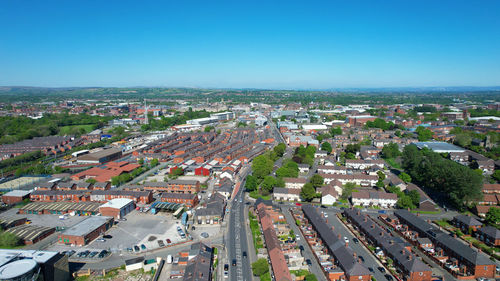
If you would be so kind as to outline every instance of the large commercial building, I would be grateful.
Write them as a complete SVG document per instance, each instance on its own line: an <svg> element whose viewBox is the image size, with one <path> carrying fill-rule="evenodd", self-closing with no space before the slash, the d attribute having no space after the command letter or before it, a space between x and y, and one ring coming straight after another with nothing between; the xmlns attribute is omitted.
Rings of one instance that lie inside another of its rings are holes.
<svg viewBox="0 0 500 281"><path fill-rule="evenodd" d="M0 249L0 280L35 280L58 281L63 281L70 280L70 274L68 262L68 257L57 252L29 250L18 250L14 249L10 250L4 249Z"/></svg>
<svg viewBox="0 0 500 281"><path fill-rule="evenodd" d="M112 227L114 221L112 217L100 216L94 216L96 217L91 217L73 226L62 233L58 237L59 243L64 244L72 245L83 246L87 244L106 232L106 231Z"/></svg>
<svg viewBox="0 0 500 281"><path fill-rule="evenodd" d="M122 156L122 150L117 148L109 148L111 149L106 149L96 152L87 154L80 156L77 160L78 163L87 164L100 164L108 162L117 159Z"/></svg>
<svg viewBox="0 0 500 281"><path fill-rule="evenodd" d="M2 196L2 202L9 205L15 204L21 202L25 199L29 199L31 191L23 190L14 190L7 193Z"/></svg>
<svg viewBox="0 0 500 281"><path fill-rule="evenodd" d="M132 199L120 198L116 198L118 199L113 199L111 200L99 207L99 211L103 216L107 216L117 218L122 218L129 213L135 209L135 204L133 200Z"/></svg>

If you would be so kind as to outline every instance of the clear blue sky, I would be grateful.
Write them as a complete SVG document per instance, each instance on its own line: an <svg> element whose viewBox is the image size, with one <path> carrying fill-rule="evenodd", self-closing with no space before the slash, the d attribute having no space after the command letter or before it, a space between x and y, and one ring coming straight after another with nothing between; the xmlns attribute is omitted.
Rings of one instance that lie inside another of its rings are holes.
<svg viewBox="0 0 500 281"><path fill-rule="evenodd" d="M305 88L431 86L500 86L500 1L387 0L355 1L256 1L252 0L214 1L193 1L187 0L165 1L67 1L28 1L0 0L0 85L55 86L173 86L206 87Z"/></svg>

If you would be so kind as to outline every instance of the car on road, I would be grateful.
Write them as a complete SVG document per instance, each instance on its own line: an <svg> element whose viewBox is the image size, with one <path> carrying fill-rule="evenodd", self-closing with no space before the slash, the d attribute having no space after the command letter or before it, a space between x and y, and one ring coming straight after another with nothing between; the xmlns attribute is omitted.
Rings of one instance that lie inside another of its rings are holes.
<svg viewBox="0 0 500 281"><path fill-rule="evenodd" d="M103 235L103 238L107 239L111 239L113 237L110 235Z"/></svg>
<svg viewBox="0 0 500 281"><path fill-rule="evenodd" d="M243 257L246 258L247 256L247 252L245 251L243 251Z"/></svg>
<svg viewBox="0 0 500 281"><path fill-rule="evenodd" d="M134 251L137 252L141 251L140 250L139 246L135 245L134 247Z"/></svg>
<svg viewBox="0 0 500 281"><path fill-rule="evenodd" d="M210 235L206 232L204 232L199 235L204 238L208 238L209 236Z"/></svg>
<svg viewBox="0 0 500 281"><path fill-rule="evenodd" d="M224 264L224 271L228 271L229 269L229 264Z"/></svg>
<svg viewBox="0 0 500 281"><path fill-rule="evenodd" d="M310 259L306 259L306 264L308 265L312 265L312 263Z"/></svg>
<svg viewBox="0 0 500 281"><path fill-rule="evenodd" d="M164 247L165 245L163 241L164 240L157 240L157 242L159 246L160 247Z"/></svg>
<svg viewBox="0 0 500 281"><path fill-rule="evenodd" d="M349 243L349 239L346 237L344 237L344 241L345 243Z"/></svg>
<svg viewBox="0 0 500 281"><path fill-rule="evenodd" d="M299 247L300 252L301 251L305 250L304 249L304 248L301 244Z"/></svg>
<svg viewBox="0 0 500 281"><path fill-rule="evenodd" d="M358 256L360 260L364 263L365 261L364 257L360 255Z"/></svg>
<svg viewBox="0 0 500 281"><path fill-rule="evenodd" d="M237 263L236 259L233 259L232 262L232 266L236 266L237 264Z"/></svg>
<svg viewBox="0 0 500 281"><path fill-rule="evenodd" d="M353 242L356 244L360 243L358 242L360 241L356 238L353 238Z"/></svg>
<svg viewBox="0 0 500 281"><path fill-rule="evenodd" d="M147 249L145 245L143 244L141 244L140 248L141 246L141 250L143 250L143 251Z"/></svg>
<svg viewBox="0 0 500 281"><path fill-rule="evenodd" d="M378 267L378 270L383 273L387 272L386 271L384 267Z"/></svg>
<svg viewBox="0 0 500 281"><path fill-rule="evenodd" d="M368 267L368 270L373 273L374 273L374 269L372 267Z"/></svg>
<svg viewBox="0 0 500 281"><path fill-rule="evenodd" d="M127 221L127 219L125 218L121 218L118 220L123 221Z"/></svg>
<svg viewBox="0 0 500 281"><path fill-rule="evenodd" d="M325 218L328 218L328 214L326 212L324 215Z"/></svg>
<svg viewBox="0 0 500 281"><path fill-rule="evenodd" d="M300 203L295 203L296 206L302 206L302 204Z"/></svg>
<svg viewBox="0 0 500 281"><path fill-rule="evenodd" d="M103 238L99 238L97 239L96 240L96 241L100 242L104 242L107 240Z"/></svg>
<svg viewBox="0 0 500 281"><path fill-rule="evenodd" d="M395 279L389 274L387 274L383 276L388 280L389 281L391 281Z"/></svg>

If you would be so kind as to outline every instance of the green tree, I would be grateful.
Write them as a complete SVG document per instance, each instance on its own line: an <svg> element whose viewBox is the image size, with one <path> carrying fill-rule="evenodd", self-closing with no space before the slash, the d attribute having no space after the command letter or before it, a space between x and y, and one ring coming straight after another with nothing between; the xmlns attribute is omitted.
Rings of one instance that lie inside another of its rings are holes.
<svg viewBox="0 0 500 281"><path fill-rule="evenodd" d="M360 145L359 143L357 144L348 144L345 149L345 151L347 154L352 153L350 154L355 154L360 151Z"/></svg>
<svg viewBox="0 0 500 281"><path fill-rule="evenodd" d="M400 197L396 204L397 207L402 209L406 209L408 208L412 209L416 208L414 204L413 203L412 198L406 195L404 195Z"/></svg>
<svg viewBox="0 0 500 281"><path fill-rule="evenodd" d="M379 180L380 181L381 181L385 180L386 176L384 173L385 172L379 171L377 173Z"/></svg>
<svg viewBox="0 0 500 281"><path fill-rule="evenodd" d="M306 201L310 201L316 197L316 191L314 187L311 183L306 183L302 188L300 194L301 197Z"/></svg>
<svg viewBox="0 0 500 281"><path fill-rule="evenodd" d="M273 189L277 184L277 181L275 177L271 176L266 176L263 181L261 185L264 190L268 193L271 193Z"/></svg>
<svg viewBox="0 0 500 281"><path fill-rule="evenodd" d="M305 281L317 281L317 277L312 273L308 273L305 277Z"/></svg>
<svg viewBox="0 0 500 281"><path fill-rule="evenodd" d="M213 126L207 126L204 128L204 132L210 132L216 128Z"/></svg>
<svg viewBox="0 0 500 281"><path fill-rule="evenodd" d="M152 158L150 165L152 166L150 167L155 167L159 164L159 160L155 158L153 160Z"/></svg>
<svg viewBox="0 0 500 281"><path fill-rule="evenodd" d="M286 150L286 145L284 143L280 143L273 148L275 149L273 149L276 154L280 157L282 157L284 154Z"/></svg>
<svg viewBox="0 0 500 281"><path fill-rule="evenodd" d="M0 235L0 247L6 248L10 248L21 245L21 239L14 234L9 232L1 232Z"/></svg>
<svg viewBox="0 0 500 281"><path fill-rule="evenodd" d="M310 182L315 188L321 187L323 185L324 181L323 177L318 174L315 174L311 177Z"/></svg>
<svg viewBox="0 0 500 281"><path fill-rule="evenodd" d="M144 163L144 159L142 158L141 158L138 160L138 164L141 165L145 164Z"/></svg>
<svg viewBox="0 0 500 281"><path fill-rule="evenodd" d="M411 198L413 205L418 206L420 202L420 195L418 191L416 190L413 190L409 191L407 195Z"/></svg>
<svg viewBox="0 0 500 281"><path fill-rule="evenodd" d="M420 150L414 145L407 145L403 151L402 165L406 173L410 175L412 181L423 187L440 192L448 196L450 203L459 209L463 209L466 205L481 198L482 177L468 167L459 164L451 160L444 158L439 154L425 148Z"/></svg>
<svg viewBox="0 0 500 281"><path fill-rule="evenodd" d="M334 128L333 127L330 129L330 133L332 137L336 136L337 135L342 135L342 130L340 126L338 126Z"/></svg>
<svg viewBox="0 0 500 281"><path fill-rule="evenodd" d="M499 222L500 224L500 208L496 207L491 207L487 213L486 212L485 220L488 224L496 226Z"/></svg>
<svg viewBox="0 0 500 281"><path fill-rule="evenodd" d="M418 140L421 141L428 141L432 139L433 132L428 129L422 126L418 126L416 130L418 136Z"/></svg>
<svg viewBox="0 0 500 281"><path fill-rule="evenodd" d="M406 183L412 182L411 181L411 176L404 172L401 172L398 177L403 181Z"/></svg>
<svg viewBox="0 0 500 281"><path fill-rule="evenodd" d="M356 184L352 182L347 182L347 183L343 185L342 189L342 193L341 198L345 200L346 200L350 197L351 197L353 190L356 188Z"/></svg>
<svg viewBox="0 0 500 281"><path fill-rule="evenodd" d="M380 189L384 187L385 186L383 182L384 181L378 180L376 184L376 188L377 187Z"/></svg>
<svg viewBox="0 0 500 281"><path fill-rule="evenodd" d="M269 272L269 265L266 258L259 258L256 262L252 263L251 268L252 266L252 271L254 276L260 276L265 274Z"/></svg>
<svg viewBox="0 0 500 281"><path fill-rule="evenodd" d="M256 177L252 175L248 175L246 178L245 187L248 191L252 191L256 190L258 186L258 182Z"/></svg>
<svg viewBox="0 0 500 281"><path fill-rule="evenodd" d="M321 145L321 150L326 151L329 155L332 151L332 147L330 143L328 142L323 142Z"/></svg>
<svg viewBox="0 0 500 281"><path fill-rule="evenodd" d="M496 170L492 175L492 178L495 179L495 180L500 182L500 170Z"/></svg>
<svg viewBox="0 0 500 281"><path fill-rule="evenodd" d="M311 145L310 145L306 147L305 154L306 152L306 157L314 158L314 156L316 151L316 147Z"/></svg>
<svg viewBox="0 0 500 281"><path fill-rule="evenodd" d="M252 163L252 167L253 175L260 179L264 179L263 178L271 173L274 164L272 160L270 159L265 155L259 155L254 159Z"/></svg>
<svg viewBox="0 0 500 281"><path fill-rule="evenodd" d="M395 143L390 143L383 146L381 153L382 158L388 159L389 158L394 158L401 155L401 153L397 144Z"/></svg>

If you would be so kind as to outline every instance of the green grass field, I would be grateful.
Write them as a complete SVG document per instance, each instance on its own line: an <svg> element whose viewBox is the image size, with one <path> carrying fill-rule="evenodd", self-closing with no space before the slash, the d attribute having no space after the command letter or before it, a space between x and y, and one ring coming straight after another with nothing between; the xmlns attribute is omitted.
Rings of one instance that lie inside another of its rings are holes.
<svg viewBox="0 0 500 281"><path fill-rule="evenodd" d="M60 127L59 134L60 135L69 135L73 128L83 128L85 131L85 133L88 133L92 131L94 125L74 125L70 126L66 126Z"/></svg>

